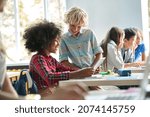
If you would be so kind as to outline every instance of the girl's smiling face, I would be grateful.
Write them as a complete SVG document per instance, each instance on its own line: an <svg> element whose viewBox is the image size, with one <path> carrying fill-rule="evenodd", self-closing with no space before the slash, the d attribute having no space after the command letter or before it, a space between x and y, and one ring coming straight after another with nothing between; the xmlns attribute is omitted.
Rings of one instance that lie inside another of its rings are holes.
<svg viewBox="0 0 150 117"><path fill-rule="evenodd" d="M60 37L58 36L52 41L54 42L50 43L49 48L50 53L56 53L60 44Z"/></svg>

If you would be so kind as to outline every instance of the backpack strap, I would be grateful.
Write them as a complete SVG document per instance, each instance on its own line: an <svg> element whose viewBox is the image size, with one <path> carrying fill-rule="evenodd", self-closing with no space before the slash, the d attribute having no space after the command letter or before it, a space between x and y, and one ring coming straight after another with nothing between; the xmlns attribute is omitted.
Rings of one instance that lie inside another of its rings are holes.
<svg viewBox="0 0 150 117"><path fill-rule="evenodd" d="M29 88L31 88L33 84L33 82L30 74L28 70L26 70L25 73L27 77L28 83Z"/></svg>
<svg viewBox="0 0 150 117"><path fill-rule="evenodd" d="M28 82L29 89L30 88L31 88L33 83L32 79L28 70L27 69L23 69L22 71L21 69L20 76L25 75L26 75L26 79L27 77L26 82ZM24 73L25 73L25 74L24 75Z"/></svg>

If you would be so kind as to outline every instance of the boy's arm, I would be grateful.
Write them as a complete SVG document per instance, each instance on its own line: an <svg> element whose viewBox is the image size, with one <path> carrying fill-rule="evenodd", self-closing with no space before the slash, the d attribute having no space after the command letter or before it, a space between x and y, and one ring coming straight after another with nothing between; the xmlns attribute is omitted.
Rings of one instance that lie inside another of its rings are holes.
<svg viewBox="0 0 150 117"><path fill-rule="evenodd" d="M91 66L93 68L98 61L102 56L102 53L97 53L95 56L95 58ZM95 71L94 75L95 74L96 74L100 72L100 67L98 67Z"/></svg>
<svg viewBox="0 0 150 117"><path fill-rule="evenodd" d="M92 64L91 65L92 68L98 61L102 56L102 53L97 53L95 56L95 58Z"/></svg>

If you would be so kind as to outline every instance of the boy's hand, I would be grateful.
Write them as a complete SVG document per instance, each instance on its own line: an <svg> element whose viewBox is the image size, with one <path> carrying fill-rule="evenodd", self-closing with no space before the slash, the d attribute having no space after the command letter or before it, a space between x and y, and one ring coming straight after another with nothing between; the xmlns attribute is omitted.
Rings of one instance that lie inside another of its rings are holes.
<svg viewBox="0 0 150 117"><path fill-rule="evenodd" d="M100 72L101 68L99 67L95 70L94 74L98 74Z"/></svg>

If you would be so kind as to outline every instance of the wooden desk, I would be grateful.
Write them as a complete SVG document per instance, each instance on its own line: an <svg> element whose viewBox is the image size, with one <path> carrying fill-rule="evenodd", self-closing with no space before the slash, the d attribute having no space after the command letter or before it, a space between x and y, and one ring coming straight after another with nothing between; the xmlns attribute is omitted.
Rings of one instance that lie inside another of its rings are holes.
<svg viewBox="0 0 150 117"><path fill-rule="evenodd" d="M126 86L131 85L129 86L134 85L140 85L142 78L140 76L143 74L135 73L134 75L127 77L111 76L107 75L109 76L100 77L96 78L80 79L73 79L69 80L59 81L59 86L64 86L77 83L84 83L88 86L113 86L111 85L120 86ZM150 82L150 79L149 80Z"/></svg>
<svg viewBox="0 0 150 117"><path fill-rule="evenodd" d="M38 94L28 94L25 96L20 96L19 99L22 100L40 100L41 98L42 97Z"/></svg>

